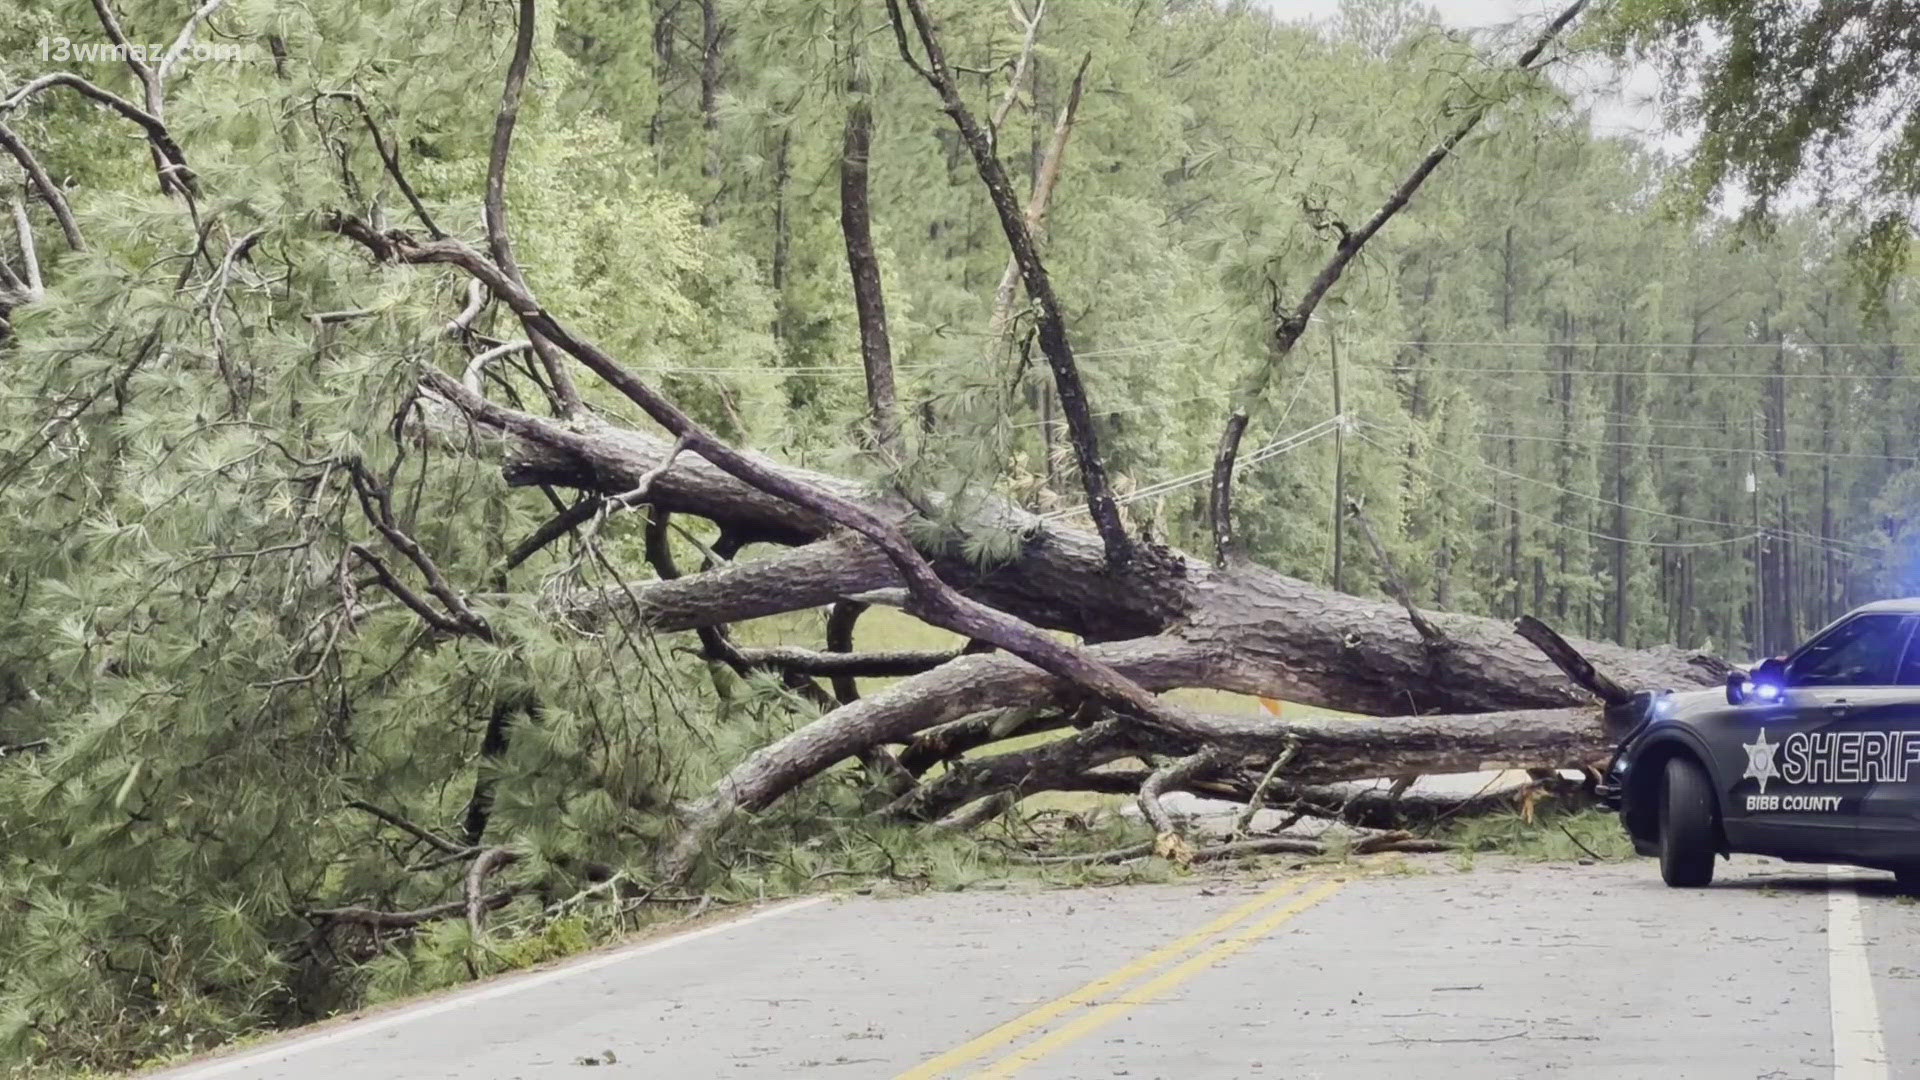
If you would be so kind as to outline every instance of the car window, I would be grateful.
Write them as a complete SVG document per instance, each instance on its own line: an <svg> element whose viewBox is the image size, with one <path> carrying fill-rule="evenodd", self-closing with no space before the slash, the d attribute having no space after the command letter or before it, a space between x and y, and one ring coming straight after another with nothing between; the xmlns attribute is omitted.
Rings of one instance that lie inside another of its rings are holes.
<svg viewBox="0 0 1920 1080"><path fill-rule="evenodd" d="M1920 686L1920 636L1910 636L1904 657L1896 675L1896 683L1903 686ZM1918 622L1915 627L1920 627Z"/></svg>
<svg viewBox="0 0 1920 1080"><path fill-rule="evenodd" d="M1794 687L1892 685L1910 627L1901 615L1864 615L1848 621L1807 645L1790 663L1787 683Z"/></svg>

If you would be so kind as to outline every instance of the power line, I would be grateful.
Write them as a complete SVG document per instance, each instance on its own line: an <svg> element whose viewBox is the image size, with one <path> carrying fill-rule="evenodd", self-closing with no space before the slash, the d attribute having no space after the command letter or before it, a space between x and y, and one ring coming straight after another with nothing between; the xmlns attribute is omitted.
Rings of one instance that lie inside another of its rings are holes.
<svg viewBox="0 0 1920 1080"><path fill-rule="evenodd" d="M1336 415L1300 431L1279 438L1243 456L1234 463L1235 473L1253 465L1298 448L1328 435L1345 419ZM1211 479L1211 467L1158 482L1119 497L1116 501L1125 504L1161 495ZM1041 515L1043 520L1055 521L1086 512L1085 506L1076 506Z"/></svg>
<svg viewBox="0 0 1920 1080"><path fill-rule="evenodd" d="M1905 462L1909 463L1920 462L1920 457L1909 455L1885 455L1862 452L1826 451L1782 449L1778 450L1639 442L1590 439L1575 439L1501 431L1483 431L1475 432L1480 438L1503 438L1521 441L1591 446L1698 452L1731 456L1747 456L1755 454L1766 456L1861 459Z"/></svg>
<svg viewBox="0 0 1920 1080"><path fill-rule="evenodd" d="M1373 344L1428 348L1456 347L1522 349L1570 348L1575 349L1619 349L1700 350L1737 348L1780 349L1783 345L1809 349L1881 350L1903 348L1920 348L1920 342L1814 342L1810 341L1712 342L1619 342L1597 341L1482 341L1436 340L1418 341L1369 338L1369 342Z"/></svg>
<svg viewBox="0 0 1920 1080"><path fill-rule="evenodd" d="M1744 418L1737 428L1735 417L1725 416L1716 420L1689 421L1652 419L1636 414L1598 408L1576 402L1579 419L1603 418L1610 421L1617 420L1631 424L1642 424L1651 427L1739 434L1744 428ZM1827 433L1841 431L1838 427L1822 424L1789 423L1778 426L1785 430ZM1549 416L1512 416L1508 420L1539 425L1562 424L1561 418ZM1559 405L1564 403L1562 399L1542 396L1536 399L1540 404Z"/></svg>
<svg viewBox="0 0 1920 1080"><path fill-rule="evenodd" d="M1557 492L1609 506L1672 520L1721 528L1740 528L1735 523L1671 513L1619 502L1604 497L1571 490L1552 482L1511 471L1485 461L1458 454L1438 446L1429 446L1427 449L1457 461L1484 469L1510 478L1537 485ZM1363 422L1366 427L1384 431L1399 430L1371 422Z"/></svg>
<svg viewBox="0 0 1920 1080"><path fill-rule="evenodd" d="M1558 493L1638 514L1719 528L1741 528L1736 523L1676 514L1634 504L1623 503L1603 496L1576 491L1546 480L1510 471L1488 462L1457 454L1436 445L1427 448L1457 461ZM1767 535L1799 540L1810 545L1842 556L1857 557L1864 552L1847 550L1843 547L1863 548L1870 555L1870 546L1834 537L1824 537L1791 529L1770 527L1761 531ZM1750 530L1743 536L1724 541L1701 542L1692 544L1643 541L1608 536L1571 526L1565 526L1594 536L1619 542L1647 544L1653 546L1706 546L1741 539L1752 539L1754 533ZM1369 438L1368 442L1427 475L1453 483ZM1362 421L1363 426L1390 432L1405 433L1403 429L1396 429L1377 423ZM1503 504L1497 504L1516 513L1540 520L1552 520Z"/></svg>
<svg viewBox="0 0 1920 1080"><path fill-rule="evenodd" d="M1467 374L1616 376L1614 375L1701 379L1778 379L1802 381L1920 381L1920 373L1717 372L1705 371L1690 372L1650 369L1601 369L1520 367L1462 367L1440 364L1425 368L1398 364L1373 366L1371 370L1400 374L1424 371L1451 374Z"/></svg>
<svg viewBox="0 0 1920 1080"><path fill-rule="evenodd" d="M1671 541L1643 540L1615 536L1558 521L1505 503L1477 489L1447 477L1407 459L1404 464L1430 478L1465 492L1482 501L1525 518L1567 531L1606 541L1646 547L1672 549L1694 549L1750 542L1758 535L1751 531L1742 535L1713 540L1695 541ZM1385 453L1398 455L1390 448L1386 447L1363 432L1355 432L1356 436Z"/></svg>

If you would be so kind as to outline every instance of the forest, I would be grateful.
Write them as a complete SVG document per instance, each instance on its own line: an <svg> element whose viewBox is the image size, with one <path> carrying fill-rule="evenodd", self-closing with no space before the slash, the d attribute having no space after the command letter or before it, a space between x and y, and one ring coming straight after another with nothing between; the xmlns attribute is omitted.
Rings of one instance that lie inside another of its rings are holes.
<svg viewBox="0 0 1920 1080"><path fill-rule="evenodd" d="M1700 685L1792 645L1857 602L1920 593L1920 311L1901 230L1920 127L1896 114L1867 154L1889 186L1864 194L1830 168L1748 174L1746 211L1721 197L1745 145L1716 135L1726 102L1703 101L1694 152L1597 131L1570 56L1687 58L1673 27L1720 18L1742 44L1741 5L1695 0L1570 6L1493 30L1452 29L1414 0L1349 0L1330 22L1226 0L381 0L27 0L0 8L0 553L0 1074L113 1071L582 949L651 920L859 879L973 880L1034 856L983 836L1066 790L1138 798L1167 862L1194 857L1154 797L1178 789L1313 810L1319 784L1426 773L1589 764L1608 744L1592 700L1533 639L1566 646L1632 686ZM1887 88L1869 84L1797 129L1809 139ZM1911 59L1917 32L1898 19L1871 47ZM1276 719L1239 695L1287 701Z"/></svg>

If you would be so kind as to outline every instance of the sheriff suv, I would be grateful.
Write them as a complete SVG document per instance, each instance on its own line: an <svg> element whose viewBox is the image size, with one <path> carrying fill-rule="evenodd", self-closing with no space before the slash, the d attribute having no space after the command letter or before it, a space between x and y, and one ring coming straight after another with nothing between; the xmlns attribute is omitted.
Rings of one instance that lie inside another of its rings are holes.
<svg viewBox="0 0 1920 1080"><path fill-rule="evenodd" d="M1729 676L1724 690L1658 694L1646 699L1599 792L1619 814L1639 853L1659 856L1663 880L1672 887L1699 887L1711 883L1715 854L1753 853L1806 862L1842 863L1893 871L1903 887L1920 887L1920 634L1920 598L1867 604L1834 622L1794 652Z"/></svg>

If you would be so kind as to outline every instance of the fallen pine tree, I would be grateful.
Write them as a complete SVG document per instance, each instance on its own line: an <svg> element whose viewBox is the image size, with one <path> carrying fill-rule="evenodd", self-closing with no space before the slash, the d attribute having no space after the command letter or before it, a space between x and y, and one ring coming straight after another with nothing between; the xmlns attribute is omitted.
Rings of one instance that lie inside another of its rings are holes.
<svg viewBox="0 0 1920 1080"><path fill-rule="evenodd" d="M990 194L1036 316L1038 343L1054 378L1095 532L1051 524L991 496L976 499L931 540L905 523L948 510L913 494L795 468L732 448L544 308L500 251L506 250L504 208L489 205L493 258L457 241L380 232L345 216L330 225L382 263L456 266L518 315L532 342L577 361L666 429L672 441L606 423L568 403L556 375L559 419L506 407L436 370L423 378L441 440L500 447L509 484L578 489L596 501L591 515L569 510L520 549L527 554L598 516L645 504L656 517L686 513L719 528L703 571L641 583L565 599L561 616L576 621L634 619L657 632L698 630L706 656L740 670L771 670L829 709L817 720L747 756L705 797L683 808L678 835L658 859L664 880L685 879L726 827L849 758L863 761L889 812L937 821L985 799L1003 805L1033 791L1087 784L1100 767L1125 760L1145 762L1143 807L1171 783L1278 774L1289 785L1489 769L1588 766L1605 753L1609 735L1592 698L1622 706L1630 688L1709 685L1725 675L1721 661L1670 649L1632 650L1590 642L1567 643L1535 623L1524 638L1494 619L1421 612L1398 587L1398 604L1341 595L1242 560L1232 538L1231 486L1245 405L1227 419L1210 495L1216 556L1207 562L1129 534L1110 491L1063 317L1033 240L1034 207L1020 207L987 137L960 98L932 21L919 0L888 4L901 57L940 95ZM1349 230L1298 302L1276 307L1271 355L1255 381L1266 379L1306 330L1308 317L1366 243L1486 114L1480 105L1430 152L1363 227ZM893 604L996 655L863 656L848 653L851 623L871 603ZM1369 715L1359 720L1277 721L1195 713L1156 695L1193 687L1263 695ZM746 652L725 635L729 622L835 605L826 649ZM876 455L899 454L884 322L861 318ZM859 198L843 207L855 292L864 313L879 307L877 275L864 275ZM1029 720L979 717L1010 710L1053 716L1031 722L1074 731L1037 747L993 753L993 743L1030 734ZM1584 5L1564 10L1514 65L1526 73ZM982 565L967 540L991 531L1009 537L1011 554ZM923 669L868 697L856 696L855 678ZM521 54L509 71L509 107L523 78L527 0ZM751 561L733 558L754 543L782 549ZM831 697L814 679L835 680Z"/></svg>
<svg viewBox="0 0 1920 1080"><path fill-rule="evenodd" d="M489 586L450 579L381 475L354 453L314 462L319 485L338 484L378 540L347 545L334 572L417 616L423 636L512 647L511 631L488 616L509 571L559 542L610 563L598 535L609 516L644 509L654 579L548 595L551 618L586 635L607 624L697 636L702 657L740 673L770 672L822 714L740 760L707 795L686 805L656 859L663 881L689 877L726 828L846 760L863 764L878 813L933 822L1012 803L1036 790L1133 784L1150 819L1157 792L1209 785L1315 810L1322 804L1287 792L1347 780L1488 769L1586 766L1604 753L1609 737L1595 702L1626 704L1629 688L1707 685L1723 677L1724 664L1677 650L1562 642L1538 625L1524 637L1496 619L1421 611L1387 573L1392 602L1343 594L1274 572L1247 559L1234 538L1233 483L1250 408L1306 331L1313 312L1359 255L1500 99L1477 97L1367 220L1353 226L1319 217L1333 250L1297 297L1273 299L1269 348L1225 419L1208 493L1211 558L1196 557L1135 534L1118 510L1067 323L1036 242L1053 182L1020 202L985 130L966 105L923 0L890 0L885 7L902 62L932 88L990 199L1011 253L995 323L1004 330L1015 286L1024 291L1036 343L1057 397L1091 532L1035 516L983 484L949 497L914 481L913 454L892 389L891 350L866 216L863 111L848 110L841 217L859 323L869 416L858 432L867 479L800 469L733 446L547 306L515 259L505 193L537 20L534 0L521 0L481 205L482 236L471 241L446 233L411 194L403 163L365 117L387 178L413 209L420 229L394 229L343 205L305 224L367 255L373 275L454 274L467 300L431 344L467 354L461 377L427 363L394 431L408 441L498 459L505 483L547 491L558 513L514 548ZM853 625L872 604L892 605L970 642L958 652L853 652ZM1271 720L1198 713L1160 695L1181 688L1223 689L1367 715L1353 720ZM831 607L821 649L745 647L729 631L740 620ZM147 131L166 191L184 201L196 196L189 152L154 111L118 109ZM680 514L716 529L699 570L682 573L665 538ZM1573 2L1508 67L1518 83L1534 80L1551 44L1582 12ZM666 433L660 436L607 421L606 399L618 395ZM529 362L505 383L511 405L488 395L488 365L517 354ZM490 305L518 325L519 341L475 333L475 318ZM486 745L503 746L512 714L539 712L538 691L488 722ZM1077 81L1046 152L1053 177L1073 126ZM469 806L469 835L485 833L491 781L476 782ZM470 897L511 860L481 860L474 842ZM50 76L19 93L98 89ZM236 239L222 265L249 259L259 233ZM315 332L359 316L341 312L313 316ZM901 680L861 697L861 677ZM582 371L599 380L590 400L575 380ZM342 629L368 606L347 602ZM530 409L514 387L547 403Z"/></svg>

